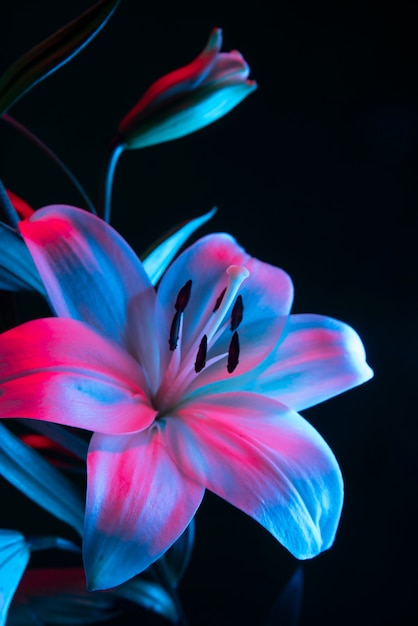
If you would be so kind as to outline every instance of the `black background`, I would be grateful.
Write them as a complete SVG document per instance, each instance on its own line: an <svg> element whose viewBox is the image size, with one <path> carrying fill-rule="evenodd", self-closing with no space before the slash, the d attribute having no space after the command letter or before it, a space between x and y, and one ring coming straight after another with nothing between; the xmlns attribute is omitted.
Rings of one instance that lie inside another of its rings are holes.
<svg viewBox="0 0 418 626"><path fill-rule="evenodd" d="M9 111L51 147L76 174L92 198L96 199L104 153L122 117L155 78L191 60L203 47L213 25L224 28L224 50L239 49L248 61L260 88L224 119L182 140L122 155L116 174L112 223L139 253L171 226L218 205L218 213L201 232L226 231L234 235L249 253L288 271L295 283L295 312L314 312L342 319L352 325L363 339L375 377L371 382L303 413L329 443L341 465L347 494L337 539L332 550L303 565L304 585L300 624L376 626L414 623L417 577L416 554L416 467L417 415L415 397L417 375L416 290L418 94L417 87L417 3L404 0L391 4L371 2L334 3L287 2L273 6L277 12L255 10L232 18L216 12L197 19L162 13L157 16L145 14L136 0L123 0L114 17L96 39L74 60L30 92ZM209 494L197 516L196 546L190 568L179 589L191 624L260 623L298 563L257 524ZM4 123L0 122L1 175L5 184L36 208L51 203L82 205L78 194L51 162ZM84 10L90 3L17 0L1 13L1 70L6 69L17 57ZM3 500L1 527L14 522L13 514ZM131 623L160 623L160 619L142 614Z"/></svg>

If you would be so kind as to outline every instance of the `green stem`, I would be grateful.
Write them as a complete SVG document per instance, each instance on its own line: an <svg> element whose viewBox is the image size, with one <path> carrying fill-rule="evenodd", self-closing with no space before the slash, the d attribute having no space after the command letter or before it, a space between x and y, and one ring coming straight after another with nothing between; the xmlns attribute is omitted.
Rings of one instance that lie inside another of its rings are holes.
<svg viewBox="0 0 418 626"><path fill-rule="evenodd" d="M0 211L6 223L13 228L17 228L19 217L12 203L9 198L5 188L0 178Z"/></svg>
<svg viewBox="0 0 418 626"><path fill-rule="evenodd" d="M124 145L121 141L120 137L116 136L109 146L106 157L105 165L99 191L98 208L98 215L103 218L105 222L110 223L111 211L111 205L113 181L116 167L118 160L124 149Z"/></svg>
<svg viewBox="0 0 418 626"><path fill-rule="evenodd" d="M7 123L14 128L35 145L47 156L51 159L70 181L75 187L83 199L89 210L94 214L96 214L95 208L92 202L75 176L69 169L50 148L28 129L22 124L8 114L3 114L1 118Z"/></svg>

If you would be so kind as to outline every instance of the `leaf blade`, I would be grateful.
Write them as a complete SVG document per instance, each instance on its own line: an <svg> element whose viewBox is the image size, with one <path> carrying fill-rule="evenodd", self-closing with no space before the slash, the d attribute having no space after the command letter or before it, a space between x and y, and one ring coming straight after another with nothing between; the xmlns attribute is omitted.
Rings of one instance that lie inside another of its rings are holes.
<svg viewBox="0 0 418 626"><path fill-rule="evenodd" d="M37 453L23 443L4 426L0 422L0 474L9 482L37 504L59 519L70 525L81 537L83 533L84 521L84 504L78 491L65 476L55 469Z"/></svg>
<svg viewBox="0 0 418 626"><path fill-rule="evenodd" d="M105 25L116 9L121 0L101 0L72 21L19 58L3 75L0 79L0 115L5 114L13 104L31 88L69 61L89 43Z"/></svg>
<svg viewBox="0 0 418 626"><path fill-rule="evenodd" d="M169 231L152 245L141 257L144 268L148 275L153 285L155 285L181 247L194 232L214 216L216 212L216 208L214 208L203 215L178 224Z"/></svg>

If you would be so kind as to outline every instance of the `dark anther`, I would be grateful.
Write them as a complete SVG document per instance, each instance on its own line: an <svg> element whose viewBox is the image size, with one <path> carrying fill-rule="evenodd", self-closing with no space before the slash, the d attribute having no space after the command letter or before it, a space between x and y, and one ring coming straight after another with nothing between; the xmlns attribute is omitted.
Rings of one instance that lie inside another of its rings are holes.
<svg viewBox="0 0 418 626"><path fill-rule="evenodd" d="M169 342L170 350L173 351L176 349L178 341L181 316L182 313L180 311L176 311L171 325L170 332Z"/></svg>
<svg viewBox="0 0 418 626"><path fill-rule="evenodd" d="M217 298L213 311L214 312L219 309L219 308L224 297L226 290L226 286L222 291L218 298Z"/></svg>
<svg viewBox="0 0 418 626"><path fill-rule="evenodd" d="M184 312L185 309L189 301L190 297L192 282L190 278L179 291L177 297L176 301L175 306L176 311L180 312Z"/></svg>
<svg viewBox="0 0 418 626"><path fill-rule="evenodd" d="M202 338L198 350L195 363L195 370L197 374L204 368L206 363L207 349L207 338L206 333Z"/></svg>
<svg viewBox="0 0 418 626"><path fill-rule="evenodd" d="M228 352L227 369L228 373L232 373L238 365L239 359L239 353L240 351L238 334L235 330L230 343Z"/></svg>
<svg viewBox="0 0 418 626"><path fill-rule="evenodd" d="M231 321L230 330L233 331L237 329L243 318L243 312L244 308L243 305L242 296L238 295L233 307L231 315Z"/></svg>

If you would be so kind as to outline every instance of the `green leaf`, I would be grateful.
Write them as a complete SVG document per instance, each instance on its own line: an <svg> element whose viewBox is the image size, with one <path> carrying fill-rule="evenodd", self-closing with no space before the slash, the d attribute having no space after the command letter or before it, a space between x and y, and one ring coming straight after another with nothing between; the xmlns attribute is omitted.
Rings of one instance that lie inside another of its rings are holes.
<svg viewBox="0 0 418 626"><path fill-rule="evenodd" d="M0 79L0 115L4 114L20 97L35 85L69 61L88 44L103 27L116 9L121 0L101 0L61 29L26 53L11 66Z"/></svg>
<svg viewBox="0 0 418 626"><path fill-rule="evenodd" d="M141 257L144 268L150 279L152 284L156 284L180 248L193 233L201 226L214 216L217 208L213 208L212 210L203 215L179 224L173 228L161 238L154 243Z"/></svg>
<svg viewBox="0 0 418 626"><path fill-rule="evenodd" d="M22 442L0 423L0 474L9 482L37 504L59 519L70 525L81 535L83 534L84 520L84 504L82 496L76 488L67 478L41 457L38 453Z"/></svg>

